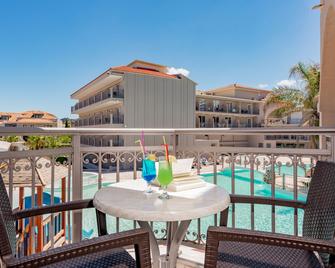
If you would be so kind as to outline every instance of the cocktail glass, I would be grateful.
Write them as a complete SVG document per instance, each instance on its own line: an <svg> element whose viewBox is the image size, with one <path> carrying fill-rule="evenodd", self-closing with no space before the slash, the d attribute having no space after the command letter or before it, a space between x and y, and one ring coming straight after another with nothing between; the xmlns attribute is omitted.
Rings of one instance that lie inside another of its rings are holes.
<svg viewBox="0 0 335 268"><path fill-rule="evenodd" d="M162 194L158 197L161 199L170 199L171 197L167 192L167 186L172 182L173 178L172 171L172 167L170 162L164 159L165 160L161 160L160 158L159 162L158 179L158 180L163 190Z"/></svg>
<svg viewBox="0 0 335 268"><path fill-rule="evenodd" d="M145 158L144 158L142 162L142 177L147 183L147 188L145 191L145 193L152 193L153 191L151 187L151 183L156 177L156 172L155 161Z"/></svg>

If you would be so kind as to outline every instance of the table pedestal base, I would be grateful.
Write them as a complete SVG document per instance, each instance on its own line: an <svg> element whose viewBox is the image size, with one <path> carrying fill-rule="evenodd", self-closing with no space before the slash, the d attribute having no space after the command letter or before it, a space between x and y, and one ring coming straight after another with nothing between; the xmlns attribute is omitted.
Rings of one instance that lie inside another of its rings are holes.
<svg viewBox="0 0 335 268"><path fill-rule="evenodd" d="M188 228L192 220L181 221L178 225L178 222L168 222L167 243L167 252L165 256L165 261L160 261L160 253L158 243L156 239L153 231L149 223L142 221L138 221L138 223L141 227L146 229L149 231L151 252L153 263L153 268L159 268L160 266L170 268L175 268L177 260L179 249L182 241L186 234Z"/></svg>

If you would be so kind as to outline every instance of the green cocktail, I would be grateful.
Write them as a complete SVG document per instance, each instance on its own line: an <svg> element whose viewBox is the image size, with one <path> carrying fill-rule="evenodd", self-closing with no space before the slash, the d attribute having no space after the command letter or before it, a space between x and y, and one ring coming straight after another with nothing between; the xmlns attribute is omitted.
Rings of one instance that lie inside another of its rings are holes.
<svg viewBox="0 0 335 268"><path fill-rule="evenodd" d="M166 160L161 160L159 161L158 180L159 182L162 187L163 191L163 193L158 197L161 199L169 199L170 197L167 192L167 186L172 182L173 178L172 171L172 167L170 162Z"/></svg>

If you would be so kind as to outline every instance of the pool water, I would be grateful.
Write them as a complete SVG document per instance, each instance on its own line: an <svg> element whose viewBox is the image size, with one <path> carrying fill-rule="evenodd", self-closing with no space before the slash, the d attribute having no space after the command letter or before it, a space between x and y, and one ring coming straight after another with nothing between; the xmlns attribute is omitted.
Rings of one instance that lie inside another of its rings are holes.
<svg viewBox="0 0 335 268"><path fill-rule="evenodd" d="M275 231L279 233L294 234L294 208L276 207L275 212ZM271 206L265 205L255 205L255 214L254 221L256 230L267 231L271 231ZM250 170L245 168L235 168L235 194L250 195ZM251 208L249 204L236 204L235 209L235 227L251 229ZM256 196L263 196L268 197L272 195L271 186L263 181L263 173L254 170L254 192ZM88 209L83 212L83 233L88 233L93 236L97 236L97 231L95 213L94 209ZM217 173L217 183L220 187L224 187L227 191L231 192L231 181L232 171L228 168L223 171ZM84 198L92 198L98 189L97 183L93 184L84 184ZM201 219L200 226L202 234L206 234L208 226L214 225L214 216L210 216ZM276 188L275 193L276 198L293 200L293 192L286 191ZM194 241L197 237L197 230L198 224L197 220L193 220L189 228L188 238ZM116 232L116 218L107 215L107 225L109 233ZM120 219L120 231L132 229L134 226L134 221L128 220ZM154 223L154 229L158 230L157 236L161 237L165 234L161 230L166 228L166 223ZM298 232L301 234L303 211L298 209ZM210 182L214 182L214 178L213 174L203 174L204 181ZM298 200L305 200L307 195L299 193ZM232 220L232 214L230 210L228 225L231 226ZM109 186L112 183L103 183L103 187ZM86 180L85 174L83 179ZM90 182L93 179L89 178Z"/></svg>
<svg viewBox="0 0 335 268"><path fill-rule="evenodd" d="M281 167L277 166L275 168L275 173L278 175L286 174L287 175L293 176L293 167L291 166L282 165ZM298 177L306 177L306 174L307 172L310 168L310 164L305 164L305 168L303 168L300 166L297 167L297 173Z"/></svg>

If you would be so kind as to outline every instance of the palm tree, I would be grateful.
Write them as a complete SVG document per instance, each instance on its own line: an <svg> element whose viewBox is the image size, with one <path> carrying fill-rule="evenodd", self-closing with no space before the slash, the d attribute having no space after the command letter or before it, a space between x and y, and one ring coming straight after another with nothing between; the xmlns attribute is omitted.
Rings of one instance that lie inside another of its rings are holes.
<svg viewBox="0 0 335 268"><path fill-rule="evenodd" d="M47 142L44 136L29 136L26 142L26 144L30 150L37 150L42 149L47 147Z"/></svg>
<svg viewBox="0 0 335 268"><path fill-rule="evenodd" d="M294 112L302 112L303 116L301 123L302 126L319 126L319 115L317 107L318 106L320 78L320 66L317 64L305 64L300 62L291 68L289 78L294 78L298 82L296 87L291 87L283 86L274 88L272 93L268 95L265 101L265 109L270 106L275 107L269 115L281 118L289 115ZM312 137L311 142L312 142L311 146L316 149L317 145L317 137Z"/></svg>
<svg viewBox="0 0 335 268"><path fill-rule="evenodd" d="M57 137L47 136L29 136L26 142L26 144L30 150L37 150L45 148L57 148L71 145L71 136L61 136Z"/></svg>

